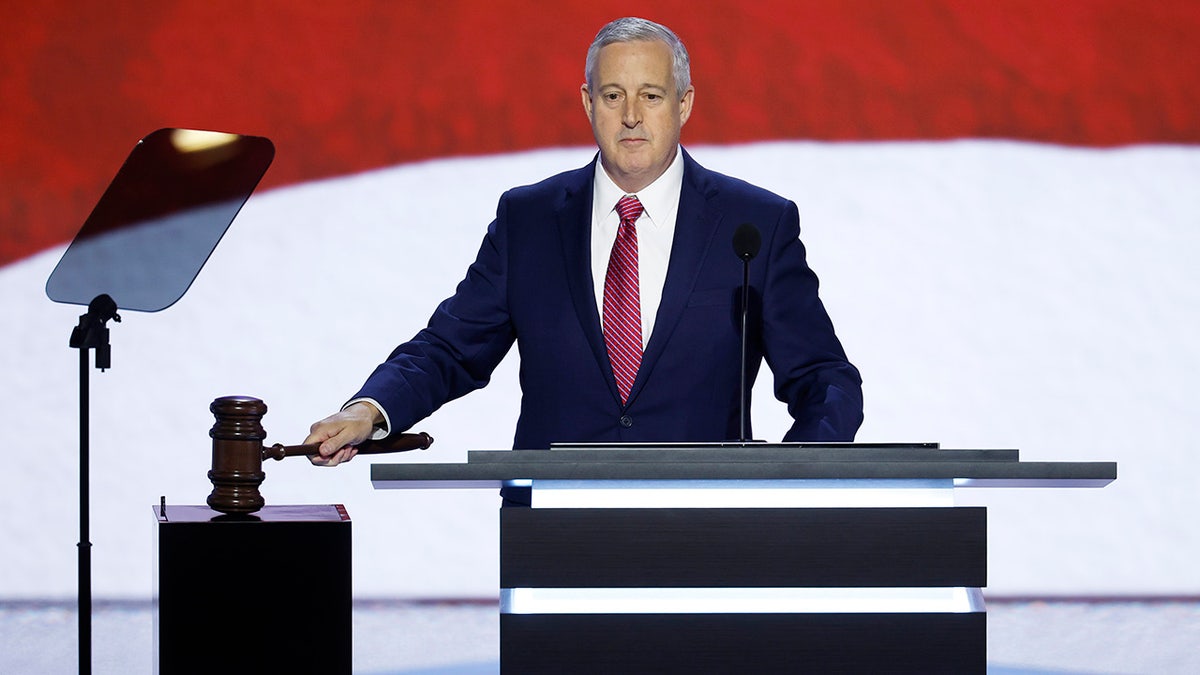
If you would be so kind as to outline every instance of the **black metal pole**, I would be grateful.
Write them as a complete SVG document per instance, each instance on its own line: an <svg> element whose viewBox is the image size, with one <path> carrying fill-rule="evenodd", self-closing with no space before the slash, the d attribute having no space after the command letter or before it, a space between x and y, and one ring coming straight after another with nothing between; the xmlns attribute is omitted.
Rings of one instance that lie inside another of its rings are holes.
<svg viewBox="0 0 1200 675"><path fill-rule="evenodd" d="M80 421L79 514L80 539L78 545L78 640L79 674L86 675L91 673L91 598L91 567L89 521L90 484L89 469L89 353L87 346L79 349L80 357Z"/></svg>
<svg viewBox="0 0 1200 675"><path fill-rule="evenodd" d="M761 246L761 234L752 223L743 223L736 228L732 241L734 252L743 263L743 276L741 306L741 377L739 389L740 402L739 400L740 424L739 441L744 443L749 440L747 435L748 419L748 402L750 395L748 388L748 355L750 298L749 263L758 253Z"/></svg>
<svg viewBox="0 0 1200 675"><path fill-rule="evenodd" d="M740 400L740 431L739 440L743 443L747 441L747 400L748 396L747 385L748 335L749 296L749 258L744 258L743 263L743 272L741 330L741 367L739 392Z"/></svg>
<svg viewBox="0 0 1200 675"><path fill-rule="evenodd" d="M95 366L103 371L111 366L111 349L107 324L108 320L121 321L115 301L105 293L94 298L72 333L69 343L71 347L79 349L79 433L80 458L79 469L79 517L80 539L78 545L78 640L79 674L91 675L92 638L91 546L89 529L90 515L90 499L89 382L90 350L95 349Z"/></svg>

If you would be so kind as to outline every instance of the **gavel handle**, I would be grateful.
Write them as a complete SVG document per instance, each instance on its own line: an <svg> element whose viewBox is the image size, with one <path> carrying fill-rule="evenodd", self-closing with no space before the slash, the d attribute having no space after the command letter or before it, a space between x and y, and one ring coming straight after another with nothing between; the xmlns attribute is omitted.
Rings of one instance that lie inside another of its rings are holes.
<svg viewBox="0 0 1200 675"><path fill-rule="evenodd" d="M426 432L393 434L378 440L367 440L357 446L359 454L376 454L400 452L418 449L428 449L435 440ZM271 446L263 448L263 459L270 459L281 460L285 457L302 455L310 456L318 453L320 445L314 444L287 446L277 443Z"/></svg>

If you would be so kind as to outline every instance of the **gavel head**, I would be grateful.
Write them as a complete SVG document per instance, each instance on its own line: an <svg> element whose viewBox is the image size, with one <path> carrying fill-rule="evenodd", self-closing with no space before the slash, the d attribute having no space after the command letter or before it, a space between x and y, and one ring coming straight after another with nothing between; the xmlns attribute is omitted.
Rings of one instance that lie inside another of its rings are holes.
<svg viewBox="0 0 1200 675"><path fill-rule="evenodd" d="M212 468L207 474L214 487L206 502L214 510L227 514L248 514L260 510L265 502L258 489L266 477L262 469L263 457L263 442L266 437L261 421L267 410L265 403L259 399L243 396L228 396L215 399L209 407L217 420L209 433L212 439Z"/></svg>

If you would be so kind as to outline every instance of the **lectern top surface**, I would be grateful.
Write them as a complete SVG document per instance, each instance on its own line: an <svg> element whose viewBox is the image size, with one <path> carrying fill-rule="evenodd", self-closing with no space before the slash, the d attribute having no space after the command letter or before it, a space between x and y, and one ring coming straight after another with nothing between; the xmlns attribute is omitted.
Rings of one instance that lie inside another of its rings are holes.
<svg viewBox="0 0 1200 675"><path fill-rule="evenodd" d="M550 450L471 451L465 464L372 464L371 477L376 487L486 487L519 480L625 481L630 480L674 481L735 480L881 480L952 479L958 487L1098 487L1116 480L1115 462L1021 462L1017 450L942 449L933 444L886 445L880 444L809 445L793 444L687 444L656 446L614 444L606 446L557 446Z"/></svg>
<svg viewBox="0 0 1200 675"><path fill-rule="evenodd" d="M1019 462L1019 451L1015 449L942 449L935 443L916 444L782 443L727 443L619 444L555 444L549 450L471 451L468 459L469 463L504 462L585 462L756 463L872 462L927 462L934 461L985 462Z"/></svg>

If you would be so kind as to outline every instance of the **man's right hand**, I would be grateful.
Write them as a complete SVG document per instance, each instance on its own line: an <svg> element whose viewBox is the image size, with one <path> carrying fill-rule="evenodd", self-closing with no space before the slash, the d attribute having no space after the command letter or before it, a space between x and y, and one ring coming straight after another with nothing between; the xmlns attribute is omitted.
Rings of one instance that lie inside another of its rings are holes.
<svg viewBox="0 0 1200 675"><path fill-rule="evenodd" d="M377 425L382 424L384 420L382 413L371 403L359 401L339 412L315 423L310 428L310 433L303 444L320 444L319 453L308 457L312 463L319 466L334 466L351 460L357 453L357 445L371 438Z"/></svg>

